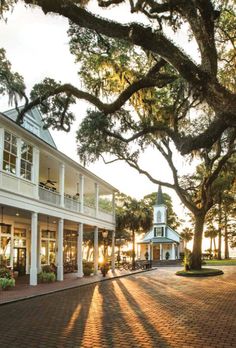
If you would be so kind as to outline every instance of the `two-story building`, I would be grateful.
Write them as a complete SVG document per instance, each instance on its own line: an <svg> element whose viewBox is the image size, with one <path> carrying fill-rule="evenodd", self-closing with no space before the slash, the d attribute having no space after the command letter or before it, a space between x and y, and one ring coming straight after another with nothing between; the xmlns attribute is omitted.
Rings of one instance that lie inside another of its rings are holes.
<svg viewBox="0 0 236 348"><path fill-rule="evenodd" d="M57 279L62 282L64 273L64 267L74 264L77 270L77 277L83 277L82 249L83 234L94 231L94 268L96 273L98 269L98 233L106 230L112 233L112 264L114 268L114 253L115 223L114 198L115 188L58 150L49 131L43 128L43 122L40 111L36 108L27 113L21 126L15 123L17 114L15 109L0 114L0 231L0 262L22 273L30 274L30 285L37 285L37 275L41 269L42 265L54 263L57 267Z"/></svg>

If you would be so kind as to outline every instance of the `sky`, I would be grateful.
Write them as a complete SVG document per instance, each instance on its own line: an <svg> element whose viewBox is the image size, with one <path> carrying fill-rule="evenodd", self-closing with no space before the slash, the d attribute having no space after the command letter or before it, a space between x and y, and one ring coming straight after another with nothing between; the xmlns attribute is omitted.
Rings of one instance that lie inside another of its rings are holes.
<svg viewBox="0 0 236 348"><path fill-rule="evenodd" d="M7 22L0 21L0 47L5 48L8 58L12 64L12 68L23 76L27 87L28 93L33 85L47 77L51 77L64 83L69 82L82 89L77 73L78 69L74 62L74 58L69 51L67 32L68 26L67 20L61 17L54 15L49 15L45 16L41 10L36 8L27 8L22 4L18 4L8 18ZM157 186L123 162L118 162L106 165L102 160L86 167L121 191L126 194L139 199L145 195L157 190ZM85 114L89 104L81 101L76 104L74 110L76 117L76 122L73 124L71 132L68 134L61 131L51 131L57 146L59 150L75 160L79 161L75 136L78 126ZM166 181L171 181L171 174L167 165L164 161L162 157L153 150L147 150L141 158L141 165L156 178ZM184 217L184 210L180 201L174 191L163 187L163 191L171 195L176 213L182 218ZM120 18L124 23L130 20L128 12L124 9L114 11L110 18ZM179 171L186 170L186 164L181 157L176 158ZM0 101L1 112L9 108L5 98ZM185 36L181 36L181 44L186 46L190 44ZM196 48L191 44L191 49L193 52ZM91 6L95 8L93 0Z"/></svg>

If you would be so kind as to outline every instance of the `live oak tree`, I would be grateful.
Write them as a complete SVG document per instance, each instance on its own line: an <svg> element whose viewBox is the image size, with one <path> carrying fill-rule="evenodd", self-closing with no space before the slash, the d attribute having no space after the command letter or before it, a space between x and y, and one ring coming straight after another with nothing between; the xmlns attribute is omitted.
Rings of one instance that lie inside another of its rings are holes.
<svg viewBox="0 0 236 348"><path fill-rule="evenodd" d="M70 84L62 84L49 78L33 87L30 101L25 94L22 79L15 76L10 84L3 74L5 93L7 88L17 97L24 98L25 108L19 112L18 122L22 122L25 112L34 106L40 104L47 125L68 131L75 116L69 107L80 99L88 101L92 106L78 131L79 153L83 160L92 161L108 152L116 159L123 160L156 183L175 189L181 200L193 214L196 222L195 227L193 254L193 268L200 268L201 244L204 220L207 212L214 204L216 181L218 176L235 150L236 103L235 78L234 72L236 59L235 40L235 16L236 4L234 0L145 0L99 0L98 5L109 12L122 6L125 11L129 10L134 19L132 23L124 24L101 17L88 11L89 1L69 0L24 0L26 4L41 7L45 14L50 13L57 14L69 19L70 23L68 34L70 38L70 49L79 64L79 73L84 85L83 91ZM149 146L153 147L163 155L172 170L173 182L162 182L153 177L141 167L138 161L140 154ZM195 182L189 177L180 177L172 160L176 150L188 160L195 153L203 167L201 175L196 175ZM184 46L180 47L179 37L184 34L188 35L189 39L196 44L198 50L195 56L188 54ZM2 14L15 2L4 0L2 8Z"/></svg>

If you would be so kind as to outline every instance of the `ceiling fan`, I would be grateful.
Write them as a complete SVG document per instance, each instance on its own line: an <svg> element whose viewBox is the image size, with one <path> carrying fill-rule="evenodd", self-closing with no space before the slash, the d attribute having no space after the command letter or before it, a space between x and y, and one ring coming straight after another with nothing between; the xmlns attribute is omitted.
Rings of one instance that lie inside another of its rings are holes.
<svg viewBox="0 0 236 348"><path fill-rule="evenodd" d="M56 186L54 185L58 182L57 181L53 180L50 179L50 168L48 168L48 179L44 182L41 183L44 185L49 185L47 184L54 186Z"/></svg>

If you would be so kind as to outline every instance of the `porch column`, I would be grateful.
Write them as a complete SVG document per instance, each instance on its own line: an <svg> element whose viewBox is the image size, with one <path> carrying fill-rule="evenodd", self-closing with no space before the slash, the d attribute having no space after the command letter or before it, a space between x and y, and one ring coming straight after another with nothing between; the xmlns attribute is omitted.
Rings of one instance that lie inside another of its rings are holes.
<svg viewBox="0 0 236 348"><path fill-rule="evenodd" d="M35 184L35 198L38 199L39 197L39 164L40 158L39 153L39 149L38 149L34 147L33 148L33 181Z"/></svg>
<svg viewBox="0 0 236 348"><path fill-rule="evenodd" d="M172 245L172 259L175 260L176 259L175 254L175 246L173 242Z"/></svg>
<svg viewBox="0 0 236 348"><path fill-rule="evenodd" d="M30 275L30 285L34 286L37 285L37 240L38 220L38 213L34 212L32 212L31 217L31 256Z"/></svg>
<svg viewBox="0 0 236 348"><path fill-rule="evenodd" d="M149 243L148 245L148 259L150 262L151 258L151 247Z"/></svg>
<svg viewBox="0 0 236 348"><path fill-rule="evenodd" d="M65 173L65 166L62 162L59 167L59 185L60 201L60 206L63 207L64 207L64 189Z"/></svg>
<svg viewBox="0 0 236 348"><path fill-rule="evenodd" d="M112 209L113 217L113 221L115 221L115 192L113 192L112 197Z"/></svg>
<svg viewBox="0 0 236 348"><path fill-rule="evenodd" d="M161 243L160 246L160 260L164 259L163 258L163 254L162 256L163 252L163 248Z"/></svg>
<svg viewBox="0 0 236 348"><path fill-rule="evenodd" d="M79 278L83 277L83 250L82 246L83 240L83 225L81 222L79 225L77 241L77 262L78 268L77 277Z"/></svg>
<svg viewBox="0 0 236 348"><path fill-rule="evenodd" d="M115 270L115 232L113 229L112 234L112 261L111 259L112 265L112 272L116 271Z"/></svg>
<svg viewBox="0 0 236 348"><path fill-rule="evenodd" d="M80 174L80 178L79 191L80 195L79 198L80 208L80 212L83 213L84 211L84 175Z"/></svg>
<svg viewBox="0 0 236 348"><path fill-rule="evenodd" d="M42 272L41 271L41 267L42 269L41 264L41 231L39 227L38 232L38 246L37 261L37 265L38 273Z"/></svg>
<svg viewBox="0 0 236 348"><path fill-rule="evenodd" d="M63 243L64 221L61 217L58 222L58 244L57 263L57 280L59 281L63 281L64 276L63 257Z"/></svg>
<svg viewBox="0 0 236 348"><path fill-rule="evenodd" d="M98 228L96 225L94 232L94 274L97 274L98 270L98 259L99 255L97 254L99 254L98 243Z"/></svg>
<svg viewBox="0 0 236 348"><path fill-rule="evenodd" d="M95 184L95 217L98 217L99 211L99 186L96 182Z"/></svg>
<svg viewBox="0 0 236 348"><path fill-rule="evenodd" d="M181 245L177 244L177 259L180 259L180 246Z"/></svg>

